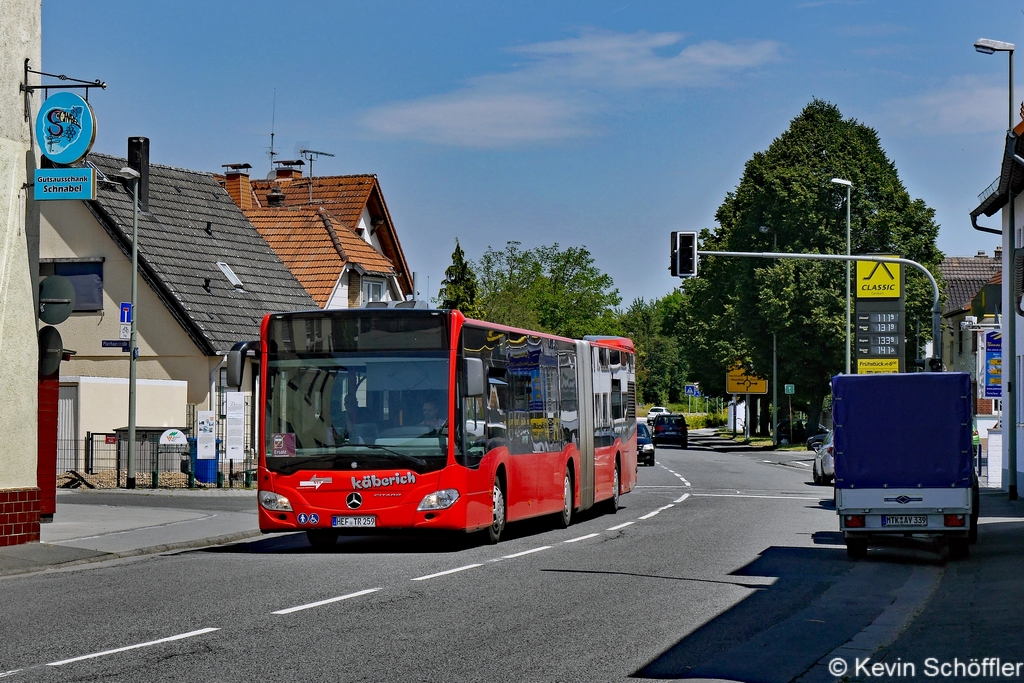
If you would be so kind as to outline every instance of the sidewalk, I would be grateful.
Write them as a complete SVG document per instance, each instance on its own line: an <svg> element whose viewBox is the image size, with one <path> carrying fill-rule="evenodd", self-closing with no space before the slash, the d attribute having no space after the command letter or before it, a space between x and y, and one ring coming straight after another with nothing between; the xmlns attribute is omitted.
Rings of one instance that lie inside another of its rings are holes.
<svg viewBox="0 0 1024 683"><path fill-rule="evenodd" d="M189 490L137 490L107 489L94 491L58 491L55 521L41 525L41 542L0 548L0 576L101 561L233 542L260 536L256 511L256 491L235 489Z"/></svg>

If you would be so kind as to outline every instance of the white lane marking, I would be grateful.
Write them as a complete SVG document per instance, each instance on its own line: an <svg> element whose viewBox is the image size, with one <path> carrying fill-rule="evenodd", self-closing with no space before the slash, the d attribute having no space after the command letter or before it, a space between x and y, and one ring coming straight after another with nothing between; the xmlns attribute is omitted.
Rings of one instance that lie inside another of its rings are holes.
<svg viewBox="0 0 1024 683"><path fill-rule="evenodd" d="M49 541L50 544L58 544L69 543L84 540L89 540L108 536L124 534L145 530L202 521L214 518L218 515L215 513L201 517L173 522L129 529L126 530L75 538L68 539L57 541Z"/></svg>
<svg viewBox="0 0 1024 683"><path fill-rule="evenodd" d="M538 552L551 548L553 546L542 546L540 547L516 553L509 555L503 556L503 559L512 559Z"/></svg>
<svg viewBox="0 0 1024 683"><path fill-rule="evenodd" d="M810 467L811 465L810 464L798 461L791 461L792 463L793 464L806 467Z"/></svg>
<svg viewBox="0 0 1024 683"><path fill-rule="evenodd" d="M597 532L590 534L563 541L565 543L572 543L595 537L599 535Z"/></svg>
<svg viewBox="0 0 1024 683"><path fill-rule="evenodd" d="M612 531L619 530L635 523L636 522L630 521L612 527L607 529L607 531Z"/></svg>
<svg viewBox="0 0 1024 683"><path fill-rule="evenodd" d="M674 504L668 504L657 509L651 512L639 517L640 520L645 520L650 518L658 514L662 511L674 506Z"/></svg>
<svg viewBox="0 0 1024 683"><path fill-rule="evenodd" d="M745 498L777 499L794 500L821 500L821 497L782 496L764 495L740 494L725 494L703 493L693 493L692 496L711 497L722 497Z"/></svg>
<svg viewBox="0 0 1024 683"><path fill-rule="evenodd" d="M420 581L434 578L482 566L482 564L476 563L432 574L414 578L411 580L416 581Z"/></svg>
<svg viewBox="0 0 1024 683"><path fill-rule="evenodd" d="M0 673L0 678L1 678L13 675L23 670L21 669L16 669L18 670L13 670L5 672Z"/></svg>
<svg viewBox="0 0 1024 683"><path fill-rule="evenodd" d="M681 488L681 485L637 485L633 488Z"/></svg>
<svg viewBox="0 0 1024 683"><path fill-rule="evenodd" d="M294 607L272 612L272 614L279 615L284 615L336 602L369 594L379 591L380 588L368 589L345 595L319 601Z"/></svg>
<svg viewBox="0 0 1024 683"><path fill-rule="evenodd" d="M679 498L672 502L674 503L679 503L683 502L690 497L691 494L688 493L683 495Z"/></svg>
<svg viewBox="0 0 1024 683"><path fill-rule="evenodd" d="M75 662L145 647L188 638L193 637L220 630L219 628L206 628L194 631L152 641L137 644L90 654L50 663L46 666L59 666Z"/></svg>

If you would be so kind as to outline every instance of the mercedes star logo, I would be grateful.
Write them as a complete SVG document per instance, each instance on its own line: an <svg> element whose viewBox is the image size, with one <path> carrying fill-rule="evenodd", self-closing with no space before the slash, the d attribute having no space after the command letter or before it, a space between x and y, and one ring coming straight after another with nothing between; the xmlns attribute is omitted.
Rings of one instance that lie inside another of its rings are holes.
<svg viewBox="0 0 1024 683"><path fill-rule="evenodd" d="M346 497L346 502L347 506L351 509L356 509L360 507L362 503L362 499L361 495L357 492L352 492Z"/></svg>

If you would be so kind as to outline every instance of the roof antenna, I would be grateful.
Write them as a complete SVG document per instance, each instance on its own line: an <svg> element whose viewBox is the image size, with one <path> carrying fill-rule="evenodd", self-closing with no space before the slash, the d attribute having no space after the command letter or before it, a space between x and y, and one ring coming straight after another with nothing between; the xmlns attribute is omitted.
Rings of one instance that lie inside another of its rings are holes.
<svg viewBox="0 0 1024 683"><path fill-rule="evenodd" d="M331 153L303 148L299 148L300 156L306 159L309 165L309 204L313 204L313 184L314 180L313 171L313 161L321 156L334 157L335 155Z"/></svg>
<svg viewBox="0 0 1024 683"><path fill-rule="evenodd" d="M278 154L274 150L274 144L276 117L276 89L275 87L273 97L272 120L272 130L270 136L270 147L268 156L271 162L271 170L268 178L272 178L275 173L273 166L275 158Z"/></svg>

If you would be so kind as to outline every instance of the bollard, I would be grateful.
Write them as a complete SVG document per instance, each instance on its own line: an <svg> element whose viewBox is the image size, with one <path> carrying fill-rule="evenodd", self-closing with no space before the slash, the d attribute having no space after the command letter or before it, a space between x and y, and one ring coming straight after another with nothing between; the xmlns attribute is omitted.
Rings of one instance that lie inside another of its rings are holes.
<svg viewBox="0 0 1024 683"><path fill-rule="evenodd" d="M233 470L233 459L229 459L229 471L228 484L228 488L233 488L233 481L234 477Z"/></svg>
<svg viewBox="0 0 1024 683"><path fill-rule="evenodd" d="M218 467L216 478L216 488L223 488L223 479L224 479L222 470Z"/></svg>
<svg viewBox="0 0 1024 683"><path fill-rule="evenodd" d="M195 464L196 457L194 452L190 452L190 460L188 478L188 489L195 489Z"/></svg>

